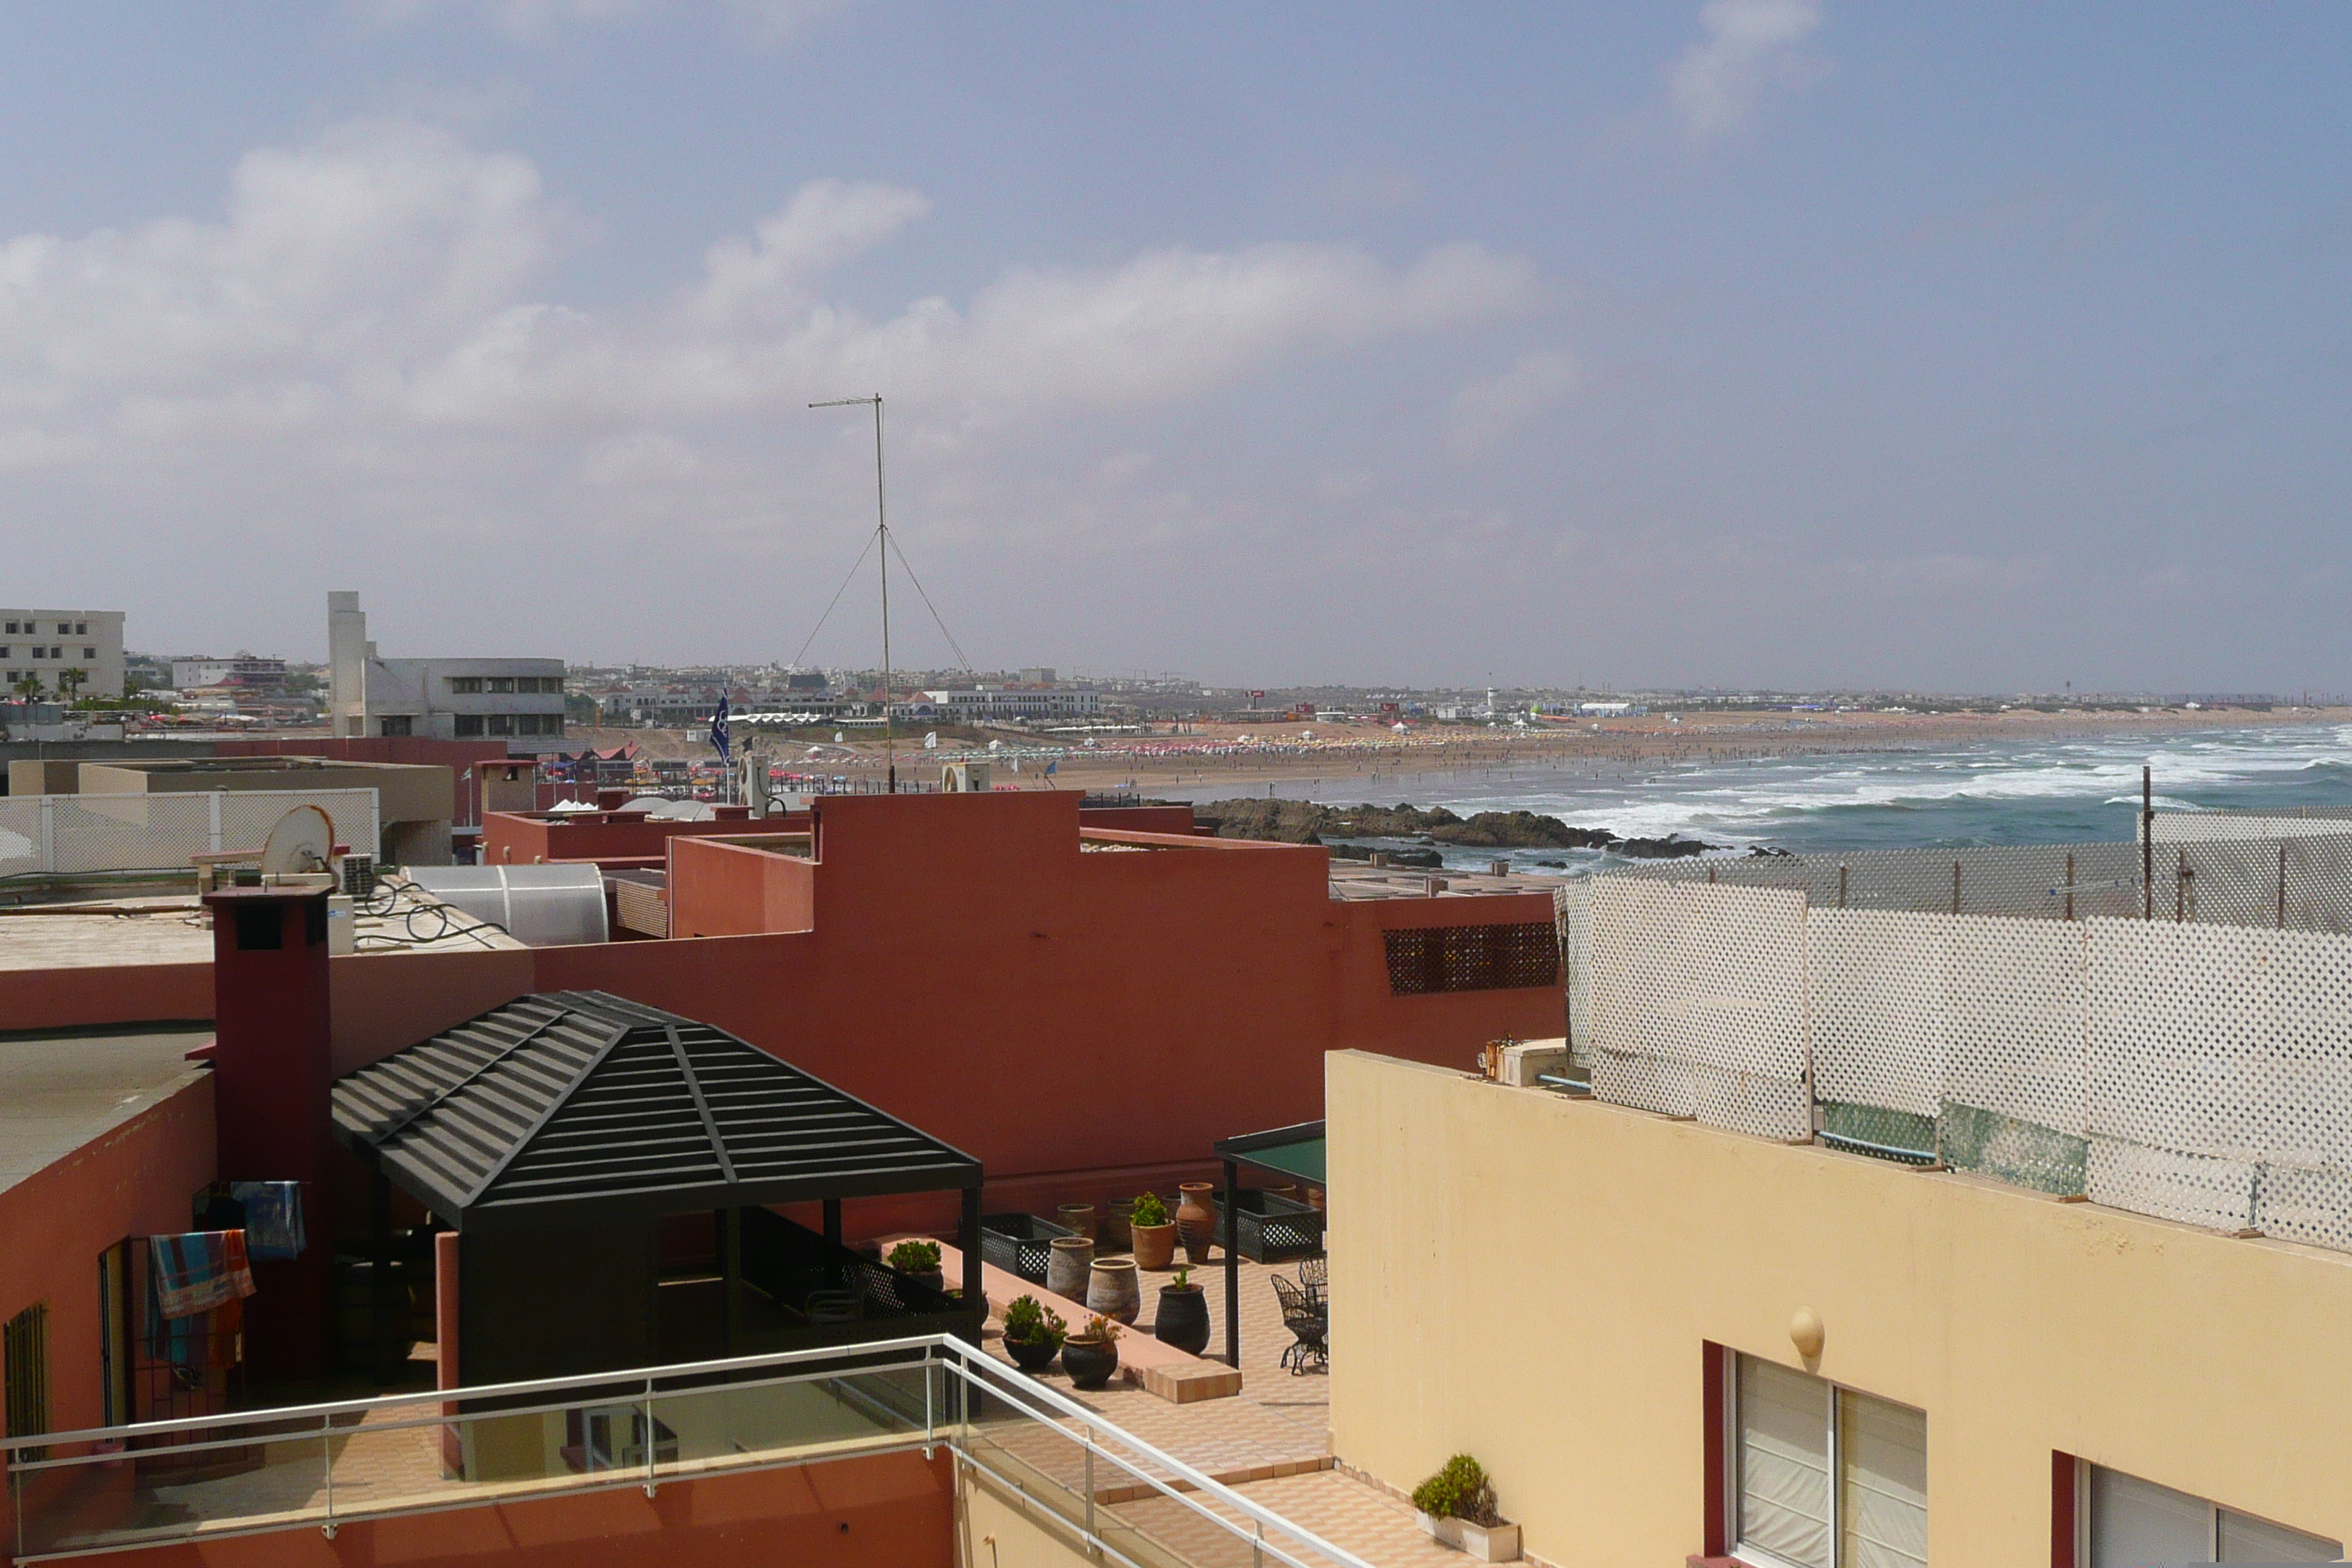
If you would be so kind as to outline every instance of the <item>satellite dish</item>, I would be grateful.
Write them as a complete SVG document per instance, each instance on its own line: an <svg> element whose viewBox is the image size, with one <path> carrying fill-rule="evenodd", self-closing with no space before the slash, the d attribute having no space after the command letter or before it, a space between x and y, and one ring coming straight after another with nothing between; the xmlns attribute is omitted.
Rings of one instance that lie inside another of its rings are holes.
<svg viewBox="0 0 2352 1568"><path fill-rule="evenodd" d="M263 874L272 876L320 872L330 869L330 859L335 840L331 820L322 809L311 804L289 809L270 830L259 858Z"/></svg>

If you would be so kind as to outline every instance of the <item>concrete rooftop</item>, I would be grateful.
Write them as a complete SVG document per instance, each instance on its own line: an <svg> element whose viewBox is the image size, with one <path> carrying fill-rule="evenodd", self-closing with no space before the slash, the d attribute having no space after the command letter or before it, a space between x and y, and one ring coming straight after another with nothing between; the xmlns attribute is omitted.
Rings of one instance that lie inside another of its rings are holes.
<svg viewBox="0 0 2352 1568"><path fill-rule="evenodd" d="M0 1034L0 1190L10 1188L169 1097L205 1070L185 1059L187 1052L213 1038L209 1024L110 1026L101 1030Z"/></svg>

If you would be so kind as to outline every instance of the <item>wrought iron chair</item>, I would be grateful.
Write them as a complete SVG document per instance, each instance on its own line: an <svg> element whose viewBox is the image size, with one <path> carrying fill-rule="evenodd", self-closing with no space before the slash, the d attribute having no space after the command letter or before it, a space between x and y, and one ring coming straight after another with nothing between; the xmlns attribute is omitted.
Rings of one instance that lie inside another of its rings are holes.
<svg viewBox="0 0 2352 1568"><path fill-rule="evenodd" d="M1299 1281L1307 1289L1311 1299L1319 1299L1328 1295L1328 1258L1324 1256L1318 1255L1301 1259L1298 1266Z"/></svg>
<svg viewBox="0 0 2352 1568"><path fill-rule="evenodd" d="M1281 1275L1268 1276L1280 1305L1284 1324L1294 1335L1294 1344L1284 1351L1280 1363L1297 1376L1313 1368L1328 1368L1328 1305L1310 1297L1306 1288Z"/></svg>

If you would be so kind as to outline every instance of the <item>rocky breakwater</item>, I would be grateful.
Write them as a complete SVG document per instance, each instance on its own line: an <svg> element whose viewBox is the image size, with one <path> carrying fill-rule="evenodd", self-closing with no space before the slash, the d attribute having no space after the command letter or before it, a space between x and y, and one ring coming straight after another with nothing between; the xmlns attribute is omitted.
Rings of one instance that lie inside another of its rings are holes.
<svg viewBox="0 0 2352 1568"><path fill-rule="evenodd" d="M1558 848L1596 850L1628 858L1670 858L1695 856L1717 847L1674 834L1662 837L1622 837L1608 829L1577 827L1554 816L1526 811L1478 813L1465 818L1443 807L1423 809L1405 804L1391 807L1366 804L1349 807L1288 800L1242 798L1194 805L1195 817L1203 826L1213 825L1217 837L1319 846L1329 839L1386 838L1464 848Z"/></svg>

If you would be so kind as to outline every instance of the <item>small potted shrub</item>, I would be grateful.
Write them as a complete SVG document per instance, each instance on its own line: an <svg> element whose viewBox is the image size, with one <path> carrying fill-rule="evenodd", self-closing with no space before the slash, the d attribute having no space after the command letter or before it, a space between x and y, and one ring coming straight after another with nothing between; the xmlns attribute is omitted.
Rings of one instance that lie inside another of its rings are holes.
<svg viewBox="0 0 2352 1568"><path fill-rule="evenodd" d="M1043 1307L1034 1296L1025 1294L1010 1302L1003 1314L1003 1337L1008 1353L1022 1371L1034 1373L1044 1371L1062 1349L1067 1335L1066 1322L1058 1313Z"/></svg>
<svg viewBox="0 0 2352 1568"><path fill-rule="evenodd" d="M1169 1268L1174 1256L1177 1226L1160 1197L1147 1192L1137 1198L1129 1220L1133 1258L1139 1269L1163 1270Z"/></svg>
<svg viewBox="0 0 2352 1568"><path fill-rule="evenodd" d="M941 1249L937 1242L922 1240L904 1240L893 1247L886 1260L889 1268L935 1289L944 1290L944 1279L941 1264Z"/></svg>
<svg viewBox="0 0 2352 1568"><path fill-rule="evenodd" d="M1204 1351L1211 1336L1211 1321L1204 1292L1201 1287L1188 1282L1189 1268L1178 1268L1173 1283L1161 1287L1152 1329L1155 1338L1197 1357Z"/></svg>
<svg viewBox="0 0 2352 1568"><path fill-rule="evenodd" d="M1067 1338L1062 1347L1062 1363L1074 1386L1087 1390L1102 1390L1118 1368L1119 1360L1117 1341L1122 1331L1118 1322L1098 1314L1091 1318L1083 1329Z"/></svg>
<svg viewBox="0 0 2352 1568"><path fill-rule="evenodd" d="M1457 1454L1444 1467L1416 1488L1412 1497L1423 1530L1443 1544L1461 1551L1477 1561L1492 1563L1518 1561L1520 1554L1519 1526L1506 1523L1498 1513L1493 1486L1475 1458Z"/></svg>

